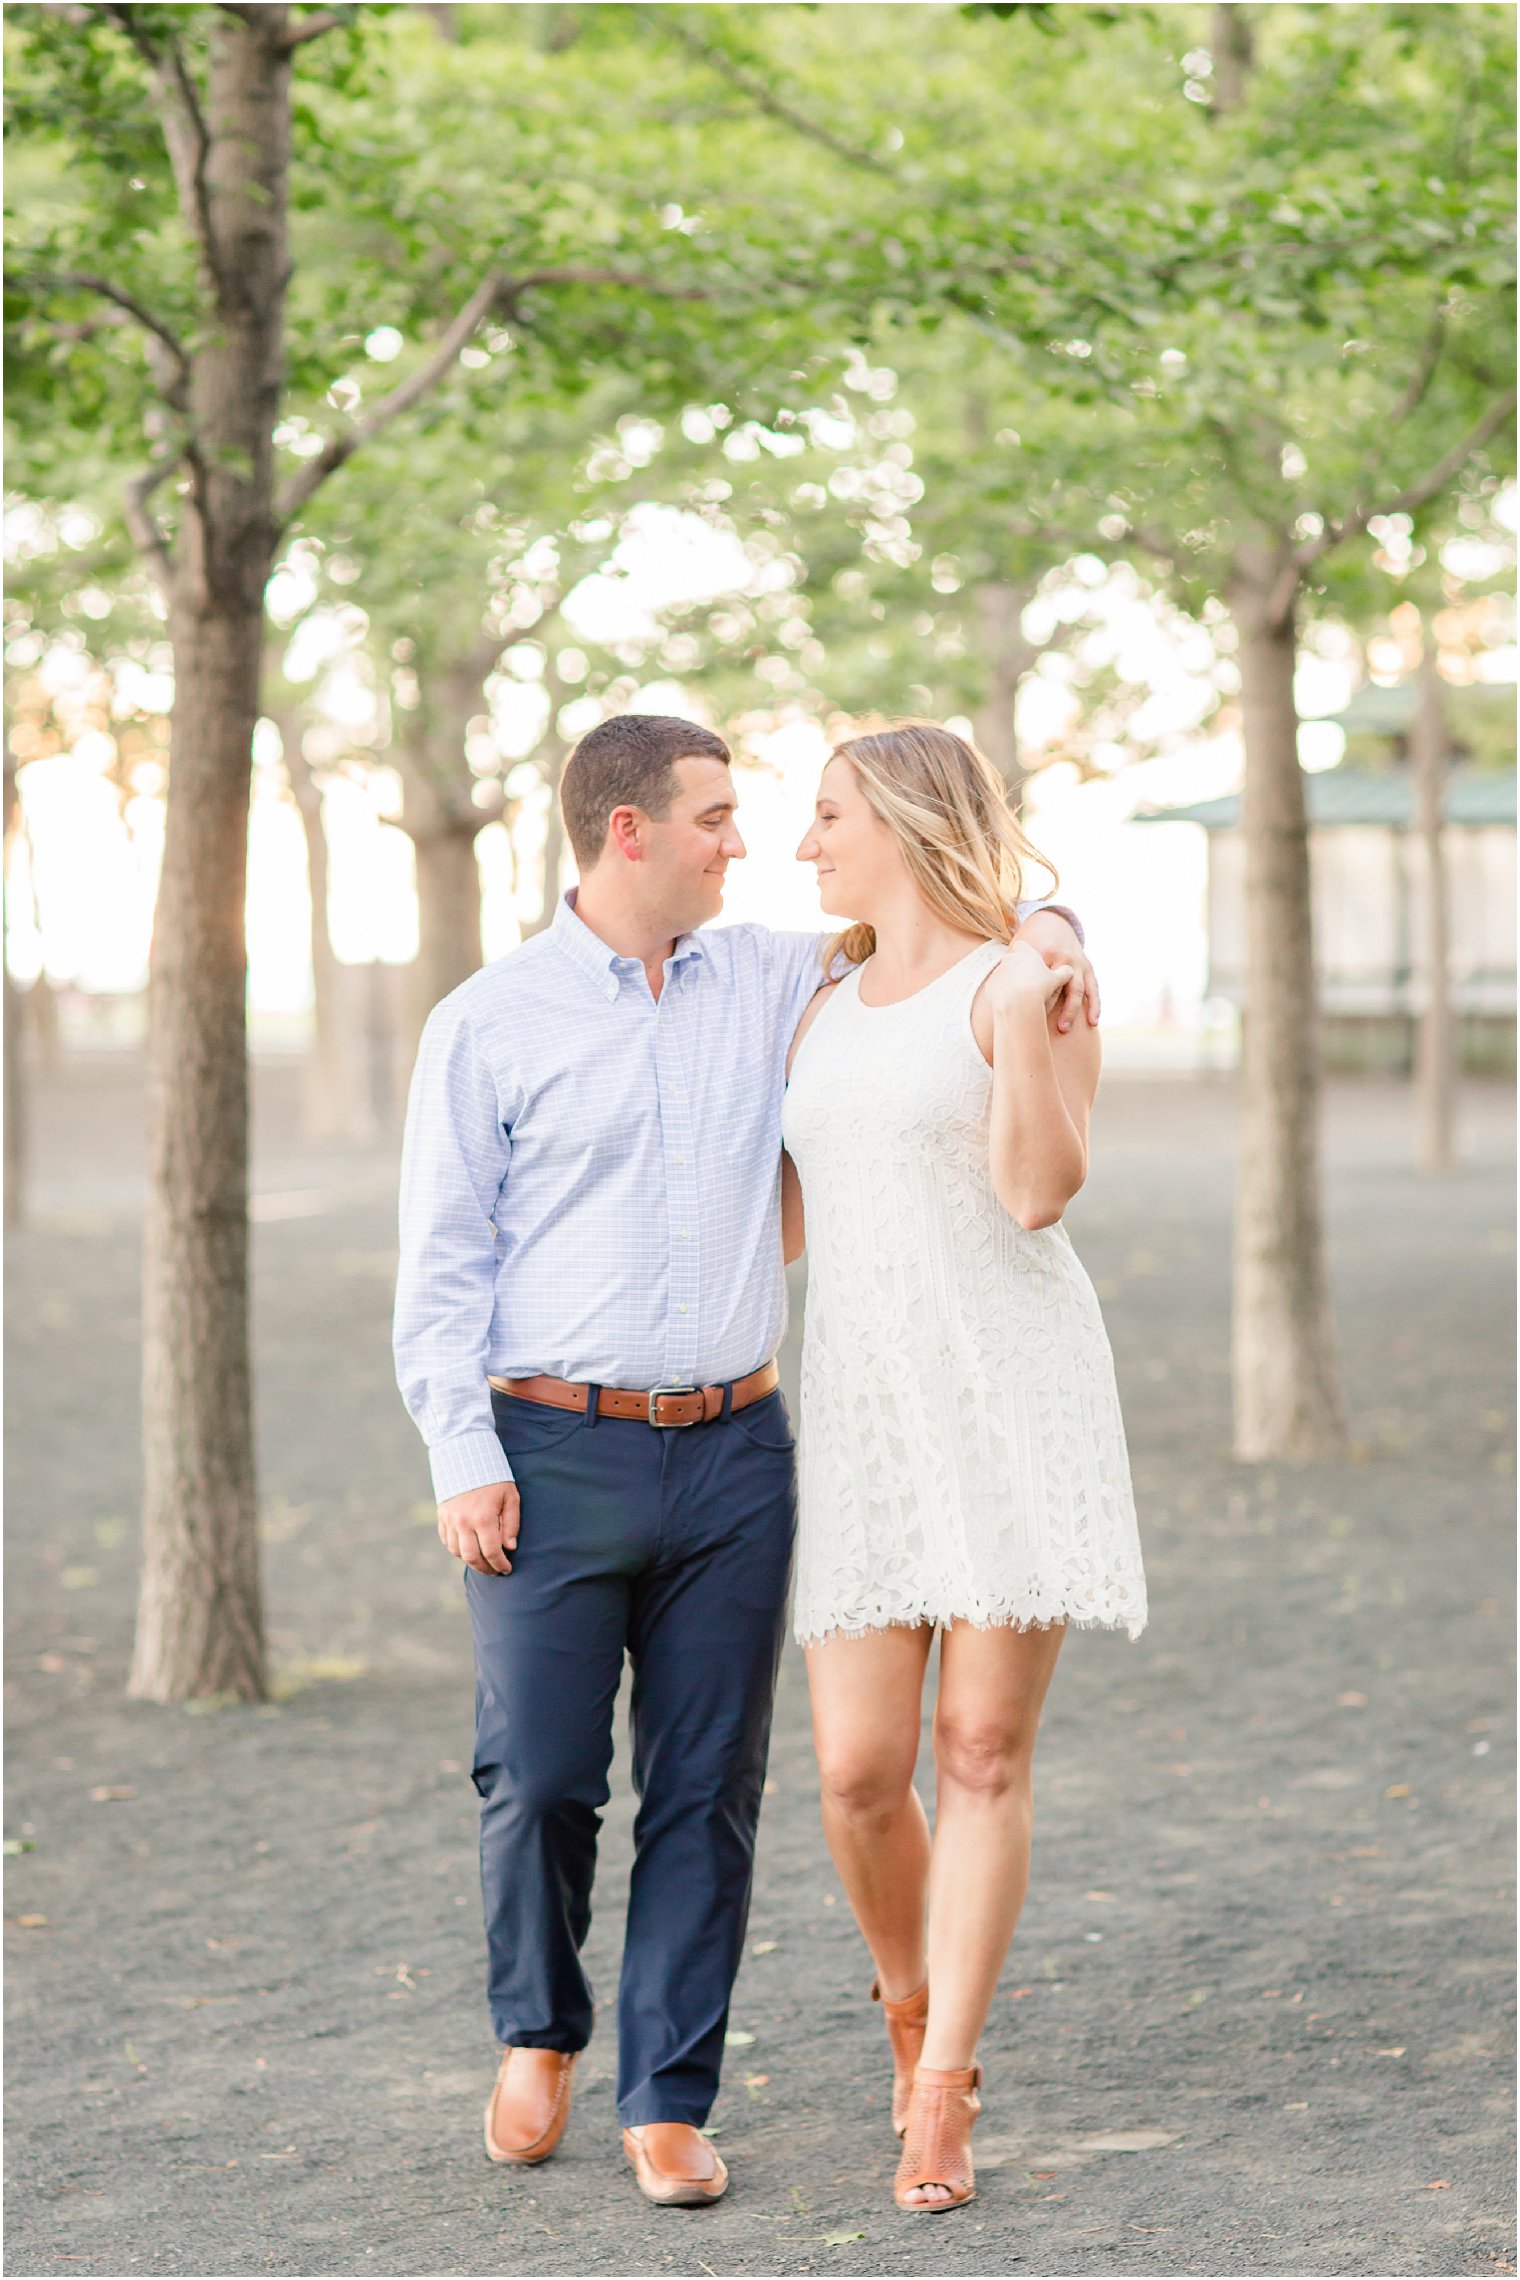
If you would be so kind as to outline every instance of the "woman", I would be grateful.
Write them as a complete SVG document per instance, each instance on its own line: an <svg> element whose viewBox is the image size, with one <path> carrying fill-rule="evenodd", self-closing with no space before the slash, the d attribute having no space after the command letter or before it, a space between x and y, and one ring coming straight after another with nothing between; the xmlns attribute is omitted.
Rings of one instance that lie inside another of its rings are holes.
<svg viewBox="0 0 1520 2280"><path fill-rule="evenodd" d="M785 1113L790 1254L800 1248L803 1211L811 1263L803 1360L796 1633L806 1649L827 1841L873 1959L894 2058L893 2122L904 2142L894 2195L904 2209L944 2210L974 2197L971 2131L979 2106L976 2048L1028 1882L1033 1747L1041 1708L1068 1623L1143 1628L1144 1579L1111 1357L1096 1298L1059 1219L1083 1181L1100 1046L1088 1022L1060 1031L1054 1016L1070 971L1050 968L1016 936L1022 839L995 771L969 744L941 727L911 723L841 744L825 767L814 822L797 855L816 866L824 911L854 918L836 945L853 970L813 998L794 1041ZM936 1629L943 1637L934 1735L938 1808L933 1843L914 1782L925 1668Z"/></svg>

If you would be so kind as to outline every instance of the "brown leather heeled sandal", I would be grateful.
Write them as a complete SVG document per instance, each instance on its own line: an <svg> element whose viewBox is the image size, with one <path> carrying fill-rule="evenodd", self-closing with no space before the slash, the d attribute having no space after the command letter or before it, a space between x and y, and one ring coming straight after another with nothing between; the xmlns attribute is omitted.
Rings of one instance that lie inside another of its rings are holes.
<svg viewBox="0 0 1520 2280"><path fill-rule="evenodd" d="M903 2151L893 2188L896 2205L912 2213L933 2213L966 2204L976 2193L970 2136L981 2105L977 2094L983 2075L979 2064L963 2070L928 2069L920 2065L916 2073ZM907 2194L931 2185L945 2188L946 2198L923 2202L907 2200Z"/></svg>
<svg viewBox="0 0 1520 2280"><path fill-rule="evenodd" d="M901 2139L906 2128L914 2077L924 2040L928 2015L928 1981L906 1998L888 1999L882 1994L879 1980L873 1980L870 1992L872 2000L881 2004L893 2055L894 2073L892 2100L892 2124L895 2134Z"/></svg>

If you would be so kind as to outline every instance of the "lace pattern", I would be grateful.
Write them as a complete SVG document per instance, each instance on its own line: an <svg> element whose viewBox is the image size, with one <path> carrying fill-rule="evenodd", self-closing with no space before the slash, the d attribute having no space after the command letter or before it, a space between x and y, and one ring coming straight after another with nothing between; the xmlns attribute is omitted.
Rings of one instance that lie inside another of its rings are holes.
<svg viewBox="0 0 1520 2280"><path fill-rule="evenodd" d="M877 1009L859 1003L857 970L824 1006L797 1055L786 1099L783 1130L803 1186L810 1268L801 1383L799 1540L794 1627L800 1641L921 1622L1032 1626L1060 1621L1141 1631L1147 1618L1144 1574L1112 1358L1096 1296L1062 1226L1027 1232L997 1202L987 1161L992 1077L970 1031L970 1004L1001 948L989 942L909 1000Z"/></svg>

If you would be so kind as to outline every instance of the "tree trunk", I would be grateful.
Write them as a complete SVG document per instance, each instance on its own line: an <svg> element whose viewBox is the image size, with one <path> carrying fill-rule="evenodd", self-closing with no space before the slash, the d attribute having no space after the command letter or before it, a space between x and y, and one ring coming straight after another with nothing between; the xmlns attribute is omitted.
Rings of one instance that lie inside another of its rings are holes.
<svg viewBox="0 0 1520 2280"><path fill-rule="evenodd" d="M1217 113L1226 114L1238 108L1244 100L1248 80L1254 61L1254 39L1250 18L1241 0L1216 0L1210 11L1209 44L1213 62L1213 108Z"/></svg>
<svg viewBox="0 0 1520 2280"><path fill-rule="evenodd" d="M24 1222L28 1116L24 1038L24 999L11 970L8 953L9 854L20 811L15 765L7 750L4 766L3 867L0 871L0 961L3 965L3 1057L4 1227L17 1228Z"/></svg>
<svg viewBox="0 0 1520 2280"><path fill-rule="evenodd" d="M473 845L481 830L501 813L499 800L485 806L476 805L478 782L468 763L466 748L471 720L487 711L483 685L502 649L500 634L480 633L468 651L418 669L419 703L401 715L393 755L404 782L402 825L414 843L419 914L419 952L408 980L405 1021L408 1064L432 1007L481 967L482 959L480 872Z"/></svg>
<svg viewBox="0 0 1520 2280"><path fill-rule="evenodd" d="M305 1110L308 1135L315 1140L357 1143L373 1136L375 1123L364 1067L363 1040L356 1032L357 977L336 958L328 923L328 849L324 826L322 793L302 750L299 716L282 709L273 715L280 730L286 766L306 840L311 917L310 926L314 1002L312 1045L307 1057Z"/></svg>
<svg viewBox="0 0 1520 2280"><path fill-rule="evenodd" d="M1449 970L1449 897L1445 858L1445 807L1450 749L1443 682L1438 671L1436 640L1427 620L1419 670L1419 695L1409 741L1414 803L1414 827L1422 849L1425 886L1425 922L1420 949L1420 986L1415 1065L1418 1164L1423 1173L1450 1171L1455 1161L1454 1126L1459 1069Z"/></svg>
<svg viewBox="0 0 1520 2280"><path fill-rule="evenodd" d="M480 873L473 843L485 818L478 817L424 834L414 833L419 923L419 951L410 975L409 1048L413 1053L423 1025L434 1006L478 969L482 962Z"/></svg>
<svg viewBox="0 0 1520 2280"><path fill-rule="evenodd" d="M215 11L204 100L204 284L215 309L191 362L188 410L196 455L168 579L175 680L164 853L150 966L143 1348L143 1568L130 1693L160 1702L214 1694L257 1699L265 1689L248 1297L246 975L244 912L248 810L263 647L263 599L275 542L272 439L282 384L290 61L277 49L289 12L275 3L250 16Z"/></svg>
<svg viewBox="0 0 1520 2280"><path fill-rule="evenodd" d="M1262 558L1239 556L1228 596L1239 638L1246 762L1242 806L1245 864L1246 944L1233 1333L1236 1455L1243 1461L1328 1461L1346 1454L1346 1429L1324 1253L1318 1154L1319 1057L1306 801L1297 748L1294 616L1274 617L1266 604L1279 564L1264 548Z"/></svg>
<svg viewBox="0 0 1520 2280"><path fill-rule="evenodd" d="M1021 765L1014 710L1020 685L1040 653L1022 632L1022 616L1033 590L1002 582L980 585L975 596L983 656L989 679L988 696L975 718L976 742L1004 779L1011 796L1017 801L1025 773Z"/></svg>
<svg viewBox="0 0 1520 2280"><path fill-rule="evenodd" d="M559 791L568 752L562 741L556 739L545 772L549 801L542 861L539 908L536 917L522 932L526 940L543 931L552 923L559 896L566 841Z"/></svg>
<svg viewBox="0 0 1520 2280"><path fill-rule="evenodd" d="M144 1543L137 1635L128 1691L159 1702L222 1694L259 1699L265 1685L252 1410L248 1284L245 882L252 735L257 715L263 615L257 606L188 622L176 611L172 620L177 666L164 853L150 970L148 1058L148 1179L143 1306Z"/></svg>
<svg viewBox="0 0 1520 2280"><path fill-rule="evenodd" d="M4 970L3 1096L4 1108L4 1225L9 1230L23 1225L26 1213L27 1113L28 1109L23 1028L23 997L6 960Z"/></svg>

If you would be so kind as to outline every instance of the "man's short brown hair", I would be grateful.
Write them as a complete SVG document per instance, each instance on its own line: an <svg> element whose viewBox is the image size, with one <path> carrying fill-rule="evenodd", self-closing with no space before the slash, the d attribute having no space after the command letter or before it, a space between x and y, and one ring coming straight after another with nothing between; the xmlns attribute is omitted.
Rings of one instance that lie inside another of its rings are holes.
<svg viewBox="0 0 1520 2280"><path fill-rule="evenodd" d="M577 863L583 871L595 864L603 849L612 812L620 806L636 806L655 819L666 816L675 788L675 765L681 758L712 758L728 764L732 755L723 740L711 731L675 716L624 714L602 722L579 741L565 765L560 792L561 810Z"/></svg>

